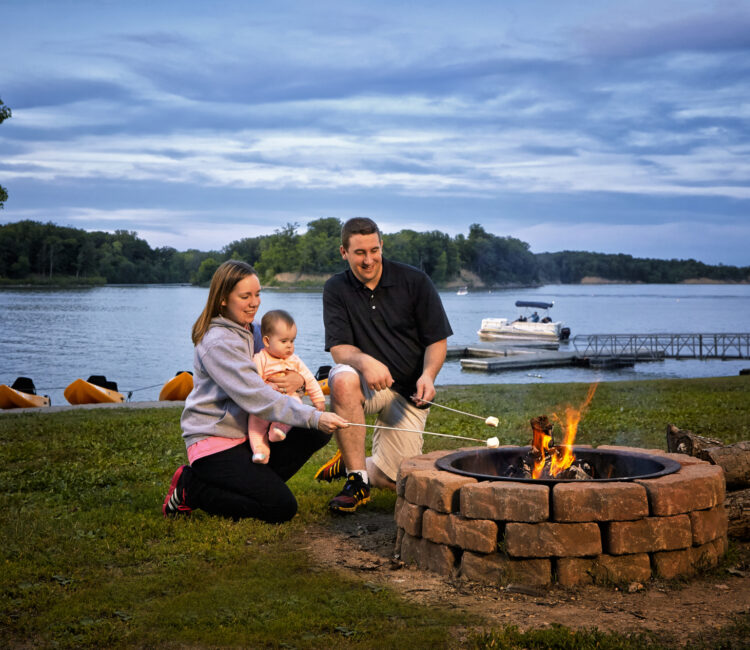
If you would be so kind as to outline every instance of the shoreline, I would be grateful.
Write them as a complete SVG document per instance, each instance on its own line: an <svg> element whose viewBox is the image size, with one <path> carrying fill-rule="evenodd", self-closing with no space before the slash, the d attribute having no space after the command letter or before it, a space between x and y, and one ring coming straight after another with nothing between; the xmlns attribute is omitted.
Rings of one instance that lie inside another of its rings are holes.
<svg viewBox="0 0 750 650"><path fill-rule="evenodd" d="M0 416L9 415L38 414L36 413L53 414L73 411L92 410L130 409L134 410L141 409L184 408L185 400L166 401L156 400L145 400L143 401L131 401L115 403L71 404L65 404L43 407L0 409ZM747 377L750 382L750 375L726 375L711 377L683 377L644 379L626 379L607 381L606 384L641 384L645 382L663 382L672 383L677 382L706 381L714 382L741 377ZM479 384L439 384L435 386L438 391L452 391L470 389L480 390L485 389L513 388L537 384L526 384L486 382ZM589 385L593 382L574 381L560 383L554 382L545 384L559 386L566 384L577 385Z"/></svg>
<svg viewBox="0 0 750 650"><path fill-rule="evenodd" d="M569 283L559 283L555 282L523 284L516 283L495 285L477 284L457 284L453 282L443 285L436 285L439 291L452 291L458 287L466 286L470 291L483 291L537 288L543 286L637 285L641 286L672 285L735 285L742 286L750 284L750 279L738 281L716 280L709 278L691 278L675 282L651 282L620 280L612 280L596 276L585 276L579 282ZM46 282L42 283L18 282L20 283L0 282L0 289L87 289L107 287L130 286L142 287L153 286L181 287L188 286L207 289L207 285L180 282L172 283L141 283L133 284L111 283L82 283L78 284ZM275 290L280 291L309 292L321 292L324 284L304 284L298 285L293 283L262 284L263 291Z"/></svg>

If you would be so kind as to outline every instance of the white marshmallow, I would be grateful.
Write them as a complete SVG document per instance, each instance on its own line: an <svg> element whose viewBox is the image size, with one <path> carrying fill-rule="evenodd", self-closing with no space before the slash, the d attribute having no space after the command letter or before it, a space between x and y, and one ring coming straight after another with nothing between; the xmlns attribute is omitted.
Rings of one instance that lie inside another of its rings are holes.
<svg viewBox="0 0 750 650"><path fill-rule="evenodd" d="M486 440L486 446L491 448L495 448L499 447L499 439L496 437L492 437Z"/></svg>
<svg viewBox="0 0 750 650"><path fill-rule="evenodd" d="M498 427L499 425L499 419L494 416L490 416L486 418L485 423L486 425L491 426Z"/></svg>

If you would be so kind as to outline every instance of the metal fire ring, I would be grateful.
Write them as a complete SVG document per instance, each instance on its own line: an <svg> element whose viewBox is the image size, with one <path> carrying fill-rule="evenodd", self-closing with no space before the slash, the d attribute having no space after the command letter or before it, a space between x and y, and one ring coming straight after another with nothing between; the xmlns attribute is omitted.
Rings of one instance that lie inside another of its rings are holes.
<svg viewBox="0 0 750 650"><path fill-rule="evenodd" d="M536 479L501 476L490 471L499 472L527 455L531 449L530 445L526 447L466 450L460 451L444 456L436 461L437 467L443 470L485 481L510 481L546 485L573 482L589 483L594 482L631 481L638 479L651 479L677 472L682 465L671 459L638 451L602 450L585 447L573 447L576 458L585 461L594 468L597 474L602 473L602 468L612 467L613 471L610 476L603 478L594 478L586 480L545 478Z"/></svg>

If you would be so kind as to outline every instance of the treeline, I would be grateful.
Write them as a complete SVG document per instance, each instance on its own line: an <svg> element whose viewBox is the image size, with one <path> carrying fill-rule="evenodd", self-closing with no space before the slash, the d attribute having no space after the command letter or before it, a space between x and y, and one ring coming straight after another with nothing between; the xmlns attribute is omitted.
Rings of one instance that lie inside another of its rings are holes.
<svg viewBox="0 0 750 650"><path fill-rule="evenodd" d="M345 268L339 252L341 222L335 218L322 218L309 223L305 232L301 233L298 224L288 224L272 234L233 241L219 251L179 251L170 247L152 248L133 231L94 232L31 221L23 221L0 226L0 280L6 283L31 282L132 283L207 283L220 263L229 258L245 260L257 269L264 284L278 283L278 274L291 273L295 278L310 276L309 284L321 284L321 278ZM531 285L554 283L577 283L586 277L594 276L611 281L657 283L671 283L700 278L724 282L750 281L750 267L714 266L691 260L665 260L634 258L630 256L570 251L536 254L530 252L528 243L511 237L502 237L486 232L481 225L472 224L467 235L450 236L439 231L419 232L408 230L384 235L384 250L387 257L421 268L440 286L453 282L472 284L475 277L486 286Z"/></svg>

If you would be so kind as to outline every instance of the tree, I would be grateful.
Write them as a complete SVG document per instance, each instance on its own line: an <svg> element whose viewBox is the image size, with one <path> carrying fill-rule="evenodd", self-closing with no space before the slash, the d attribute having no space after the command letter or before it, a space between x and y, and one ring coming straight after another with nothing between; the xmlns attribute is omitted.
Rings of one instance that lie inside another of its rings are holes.
<svg viewBox="0 0 750 650"><path fill-rule="evenodd" d="M218 269L220 262L211 257L210 257L203 260L201 263L197 273L193 278L193 282L197 284L205 284L210 282L216 270Z"/></svg>
<svg viewBox="0 0 750 650"><path fill-rule="evenodd" d="M5 120L12 116L11 109L5 105L0 98L0 124ZM6 189L0 185L0 209L4 208L4 202L8 199L8 195Z"/></svg>

